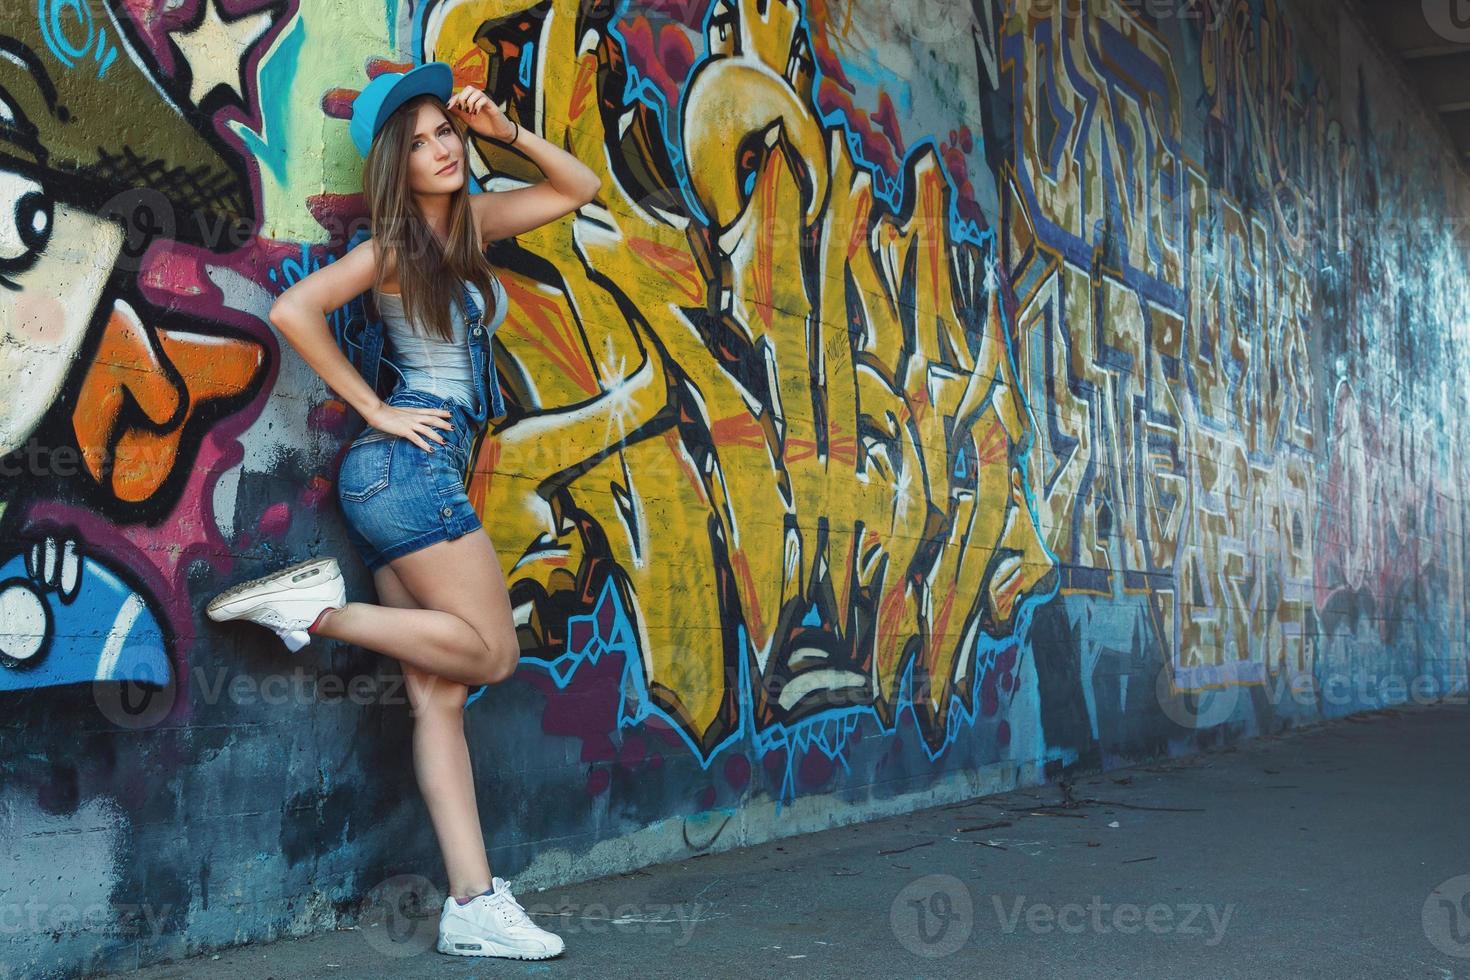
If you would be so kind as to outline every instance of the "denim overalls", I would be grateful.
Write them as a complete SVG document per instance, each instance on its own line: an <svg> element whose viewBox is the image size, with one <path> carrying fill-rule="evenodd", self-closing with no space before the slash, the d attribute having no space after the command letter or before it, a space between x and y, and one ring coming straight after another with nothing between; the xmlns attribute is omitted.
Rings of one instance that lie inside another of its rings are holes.
<svg viewBox="0 0 1470 980"><path fill-rule="evenodd" d="M366 426L344 453L337 475L337 493L349 538L370 571L397 557L441 541L451 540L484 527L466 491L466 474L471 463L476 439L488 418L506 415L495 369L493 349L483 316L466 284L463 288L467 333L474 378L475 405L405 386L400 369L383 353L386 331L381 319L367 314L363 294L348 305L356 307L337 334L338 344L353 364L388 406L448 409L452 429L439 432L444 442L430 441L427 451L408 439ZM385 396L379 368L384 361L400 375L397 382ZM487 374L495 380L487 389Z"/></svg>
<svg viewBox="0 0 1470 980"><path fill-rule="evenodd" d="M334 329L334 336L339 346L371 387L386 401L388 397L380 383L380 365L385 361L402 380L402 372L384 352L386 329L381 319L368 313L365 292L347 305L347 314ZM466 406L469 419L478 428L490 418L502 418L506 413L490 335L483 323L483 313L475 302L467 285L462 285L462 291L476 397L474 405ZM351 248L369 236L365 230L353 236Z"/></svg>

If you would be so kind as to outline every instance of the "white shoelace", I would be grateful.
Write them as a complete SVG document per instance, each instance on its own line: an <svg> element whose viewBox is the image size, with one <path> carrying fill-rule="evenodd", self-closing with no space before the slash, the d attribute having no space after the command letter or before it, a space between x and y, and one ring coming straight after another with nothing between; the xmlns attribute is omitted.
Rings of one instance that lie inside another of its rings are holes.
<svg viewBox="0 0 1470 980"><path fill-rule="evenodd" d="M507 887L491 897L498 900L497 904L510 924L535 927L535 924Z"/></svg>

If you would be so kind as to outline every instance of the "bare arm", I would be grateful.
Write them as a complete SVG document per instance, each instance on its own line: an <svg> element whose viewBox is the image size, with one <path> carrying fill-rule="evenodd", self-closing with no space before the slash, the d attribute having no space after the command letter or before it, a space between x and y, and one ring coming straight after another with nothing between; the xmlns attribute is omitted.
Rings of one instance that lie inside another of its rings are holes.
<svg viewBox="0 0 1470 980"><path fill-rule="evenodd" d="M452 97L447 105L479 135L503 141L515 140L510 145L538 166L546 176L546 180L512 190L470 195L469 200L484 242L515 236L561 217L592 201L601 189L601 177L574 156L526 128L517 128L483 92L467 85Z"/></svg>
<svg viewBox="0 0 1470 980"><path fill-rule="evenodd" d="M339 308L371 286L375 259L375 244L369 240L289 287L276 299L269 313L270 322L333 391L343 396L366 420L382 402L340 349L333 336L326 313Z"/></svg>
<svg viewBox="0 0 1470 980"><path fill-rule="evenodd" d="M548 178L529 186L509 190L472 195L469 199L480 227L482 240L488 242L515 236L562 217L594 199L602 185L596 173L572 155L526 129L522 129L513 146L534 162Z"/></svg>
<svg viewBox="0 0 1470 980"><path fill-rule="evenodd" d="M410 438L424 449L429 447L419 436L427 435L442 443L443 438L427 430L433 427L452 428L452 423L439 421L450 413L436 409L401 408L386 405L342 352L334 337L326 316L369 288L374 278L376 244L370 239L335 261L326 265L289 287L275 300L268 315L271 323L327 385L352 405L370 426Z"/></svg>

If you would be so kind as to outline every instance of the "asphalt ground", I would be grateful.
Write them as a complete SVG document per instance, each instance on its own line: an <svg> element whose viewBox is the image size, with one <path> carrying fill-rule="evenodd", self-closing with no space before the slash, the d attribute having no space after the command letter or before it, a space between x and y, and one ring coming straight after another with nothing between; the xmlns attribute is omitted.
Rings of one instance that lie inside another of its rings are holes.
<svg viewBox="0 0 1470 980"><path fill-rule="evenodd" d="M1470 977L1470 709L1461 704L1384 710L1241 743L1238 747L969 801L517 896L540 924L565 936L568 949L557 958L538 962L450 957L433 951L440 895L379 905L359 927L235 949L113 976L142 980L171 978L470 977L918 977L1057 978Z"/></svg>

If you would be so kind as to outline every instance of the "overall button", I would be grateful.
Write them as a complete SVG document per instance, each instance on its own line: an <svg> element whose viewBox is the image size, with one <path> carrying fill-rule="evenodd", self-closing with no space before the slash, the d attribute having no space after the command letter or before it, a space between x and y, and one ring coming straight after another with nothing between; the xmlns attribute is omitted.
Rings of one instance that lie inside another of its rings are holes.
<svg viewBox="0 0 1470 980"><path fill-rule="evenodd" d="M451 507L445 506L447 507L442 508L441 512L444 517L450 517L453 513Z"/></svg>
<svg viewBox="0 0 1470 980"><path fill-rule="evenodd" d="M479 336L482 331L482 327L476 326L472 332L474 336Z"/></svg>

